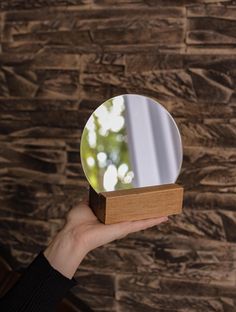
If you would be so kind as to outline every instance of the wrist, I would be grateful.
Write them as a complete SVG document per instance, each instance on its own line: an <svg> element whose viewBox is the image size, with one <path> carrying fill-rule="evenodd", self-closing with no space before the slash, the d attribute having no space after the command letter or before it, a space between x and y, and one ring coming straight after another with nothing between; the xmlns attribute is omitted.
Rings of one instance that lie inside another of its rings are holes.
<svg viewBox="0 0 236 312"><path fill-rule="evenodd" d="M85 256L86 256L86 252L81 242L77 239L75 239L74 235L73 230L68 230L64 227L53 239L49 245L44 251L44 255L47 259L52 267L68 278L72 278L74 275L79 265L82 261Z"/></svg>

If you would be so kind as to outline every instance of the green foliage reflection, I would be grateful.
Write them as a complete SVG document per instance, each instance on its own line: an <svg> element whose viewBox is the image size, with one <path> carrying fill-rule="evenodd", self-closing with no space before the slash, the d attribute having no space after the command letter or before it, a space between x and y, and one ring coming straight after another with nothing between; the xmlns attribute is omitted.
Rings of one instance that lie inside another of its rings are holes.
<svg viewBox="0 0 236 312"><path fill-rule="evenodd" d="M128 148L127 135L125 127L125 109L124 98L120 96L107 101L96 110L89 119L83 132L81 143L81 159L84 171L92 187L98 192L105 191L109 191L121 189L127 189L132 187L132 181L134 177L134 173L131 169L131 165Z"/></svg>

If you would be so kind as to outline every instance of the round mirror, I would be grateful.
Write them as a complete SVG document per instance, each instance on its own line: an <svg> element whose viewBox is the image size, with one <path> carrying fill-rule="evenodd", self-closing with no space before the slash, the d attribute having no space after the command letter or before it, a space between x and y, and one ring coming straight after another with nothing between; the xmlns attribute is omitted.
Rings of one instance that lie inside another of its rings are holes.
<svg viewBox="0 0 236 312"><path fill-rule="evenodd" d="M182 165L183 151L181 137L177 126L174 120L168 111L160 104L149 97L133 94L127 94L114 97L108 100L98 107L89 118L82 133L80 149L82 166L85 174L92 188L98 193L105 191L110 191L165 184L174 183L178 176Z"/></svg>

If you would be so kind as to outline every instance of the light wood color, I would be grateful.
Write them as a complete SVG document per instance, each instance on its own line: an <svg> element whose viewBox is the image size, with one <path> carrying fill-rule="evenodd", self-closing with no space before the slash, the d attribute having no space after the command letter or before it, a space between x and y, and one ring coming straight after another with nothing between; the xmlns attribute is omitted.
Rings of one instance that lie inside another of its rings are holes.
<svg viewBox="0 0 236 312"><path fill-rule="evenodd" d="M183 187L176 184L164 184L166 185L135 188L131 189L97 193L90 186L89 199L89 204L100 221L106 224L110 224L125 221L131 221L156 217L166 216L174 214L178 214L182 212L183 194Z"/></svg>

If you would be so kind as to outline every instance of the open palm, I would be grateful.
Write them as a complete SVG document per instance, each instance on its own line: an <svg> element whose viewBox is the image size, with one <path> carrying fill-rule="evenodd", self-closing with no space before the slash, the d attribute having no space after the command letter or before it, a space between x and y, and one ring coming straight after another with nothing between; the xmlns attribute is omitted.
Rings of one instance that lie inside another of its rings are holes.
<svg viewBox="0 0 236 312"><path fill-rule="evenodd" d="M86 252L88 252L98 247L117 239L123 238L130 233L146 229L153 226L157 225L168 220L168 217L154 218L136 221L119 222L119 223L105 225L99 221L88 204L88 201L83 201L77 206L70 210L67 216L66 223L66 227L73 230L76 238L80 243L82 242Z"/></svg>

